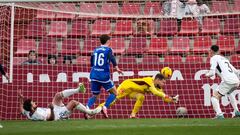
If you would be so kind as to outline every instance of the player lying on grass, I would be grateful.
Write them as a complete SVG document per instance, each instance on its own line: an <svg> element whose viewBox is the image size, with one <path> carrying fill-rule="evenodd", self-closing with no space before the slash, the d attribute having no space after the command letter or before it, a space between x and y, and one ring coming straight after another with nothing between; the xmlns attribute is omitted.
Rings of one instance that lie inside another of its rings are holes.
<svg viewBox="0 0 240 135"><path fill-rule="evenodd" d="M161 97L165 102L170 103L177 103L179 99L177 94L175 97L171 97L167 95L163 92L163 86L165 85L166 81L164 75L163 75L159 73L153 78L154 77L148 77L137 79L128 79L123 81L117 89L117 96L115 101L116 101L124 97L128 97L132 99L136 99L136 101L134 107L130 116L130 118L137 118L136 115L141 107L143 103L145 98L145 94L150 93L151 93L156 96ZM105 103L103 103L99 106L101 106Z"/></svg>
<svg viewBox="0 0 240 135"><path fill-rule="evenodd" d="M232 117L240 117L240 113L238 109L237 102L235 98L232 94L233 91L236 90L239 85L240 81L238 77L239 76L239 72L229 61L229 60L224 57L220 55L219 50L219 46L215 45L212 45L210 49L209 54L211 58L210 60L210 64L211 66L209 71L205 74L207 77L211 77L213 80L215 77L215 73L217 73L221 78L221 82L218 87L216 91L213 92L213 96L211 98L212 106L216 113L216 117L215 118L219 119L223 119L224 117L223 113L221 110L220 106L219 101L221 98L221 97L226 95L229 97L230 101L231 104L234 109L234 111Z"/></svg>
<svg viewBox="0 0 240 135"><path fill-rule="evenodd" d="M74 89L67 89L60 92L57 92L54 97L51 104L47 107L49 108L38 107L37 105L33 100L29 98L25 100L24 99L24 98L20 92L17 94L19 94L20 110L23 115L27 116L28 119L32 120L45 121L60 120L64 119L68 119L72 111L75 109L88 114L93 115L98 113L101 112L102 108L101 107L91 110L87 108L81 103L75 100L71 100L66 106L63 104L63 99L72 95L80 92L83 93L86 91L84 85L81 83L80 83L78 88Z"/></svg>

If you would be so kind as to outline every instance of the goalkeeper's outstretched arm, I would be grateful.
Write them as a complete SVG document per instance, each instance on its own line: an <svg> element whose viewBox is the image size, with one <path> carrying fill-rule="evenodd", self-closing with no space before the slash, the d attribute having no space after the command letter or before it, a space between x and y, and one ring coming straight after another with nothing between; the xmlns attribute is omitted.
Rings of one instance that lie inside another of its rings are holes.
<svg viewBox="0 0 240 135"><path fill-rule="evenodd" d="M174 96L176 97L171 97L167 95L162 91L158 91L155 87L150 87L149 90L155 95L162 98L164 102L171 103L177 103L179 99L179 95Z"/></svg>

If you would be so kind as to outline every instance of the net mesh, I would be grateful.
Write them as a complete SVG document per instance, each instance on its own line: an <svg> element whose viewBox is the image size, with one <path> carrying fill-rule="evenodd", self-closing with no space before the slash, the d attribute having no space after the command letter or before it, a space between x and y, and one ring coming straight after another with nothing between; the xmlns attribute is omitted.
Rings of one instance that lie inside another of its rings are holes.
<svg viewBox="0 0 240 135"><path fill-rule="evenodd" d="M182 5L176 0L172 0L172 6L166 6L170 1L109 1L79 2L45 2L15 3L14 8L15 17L11 18L11 10L12 6L1 4L0 22L1 62L8 73L10 69L10 61L11 19L14 19L13 52L13 79L12 83L6 83L2 77L0 97L0 119L25 119L18 112L17 90L21 90L24 96L31 97L41 106L46 107L52 100L54 94L67 88L72 88L77 86L77 82L84 82L87 88L87 94L77 94L64 101L67 102L71 99L77 100L85 104L91 95L89 78L90 64L90 56L94 48L100 45L99 36L103 34L107 34L111 36L111 46L116 57L119 67L123 69L125 76L120 76L116 73L112 71L112 78L117 87L124 80L130 78L136 78L155 75L162 67L169 66L173 71L173 75L164 88L165 93L172 96L180 94L180 101L176 104L168 104L163 102L161 98L150 94L145 94L145 100L141 109L137 115L141 118L177 118L176 111L177 107L186 107L188 111L187 117L192 118L207 118L215 116L210 101L211 94L221 80L218 78L213 81L203 77L204 71L209 69L209 63L208 50L211 45L216 44L220 46L222 54L229 58L233 65L237 68L239 68L239 15L239 1L206 1L205 3L210 9L210 14L206 11L200 14L204 9L199 8L195 11L196 3L190 1ZM113 106L109 110L109 115L113 118L128 118L131 113L135 100L127 97L120 100ZM222 98L221 106L227 117L231 117L232 109L227 96ZM28 54L31 49L37 52L37 64L21 64L28 60ZM103 90L99 99L95 105L104 101L109 94ZM240 103L239 90L235 90L234 93L238 103ZM186 15L182 16L182 11L179 7L188 7ZM72 118L82 118L82 114L78 112L73 114ZM50 58L56 58L57 64L50 64ZM102 117L100 114L95 117ZM169 12L168 8L172 8Z"/></svg>

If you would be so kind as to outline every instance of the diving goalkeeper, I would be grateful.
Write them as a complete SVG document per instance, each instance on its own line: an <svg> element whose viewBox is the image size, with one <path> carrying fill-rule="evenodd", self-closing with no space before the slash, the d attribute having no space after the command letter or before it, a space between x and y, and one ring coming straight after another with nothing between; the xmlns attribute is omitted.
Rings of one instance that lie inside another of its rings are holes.
<svg viewBox="0 0 240 135"><path fill-rule="evenodd" d="M125 80L121 83L117 89L117 97L114 103L118 100L126 96L132 99L136 99L136 101L134 107L130 116L130 118L137 118L136 115L141 107L143 103L145 98L145 94L150 93L154 95L162 98L163 100L164 101L168 103L177 103L179 99L177 94L175 97L168 96L168 95L164 93L163 89L162 89L166 82L164 75L163 75L160 73L158 73L154 78L150 77L146 77L138 79L129 79Z"/></svg>

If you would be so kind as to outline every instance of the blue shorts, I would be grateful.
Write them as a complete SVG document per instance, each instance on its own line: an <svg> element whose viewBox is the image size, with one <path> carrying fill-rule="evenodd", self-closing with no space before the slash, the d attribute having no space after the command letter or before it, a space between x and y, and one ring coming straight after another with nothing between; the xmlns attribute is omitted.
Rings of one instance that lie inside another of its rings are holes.
<svg viewBox="0 0 240 135"><path fill-rule="evenodd" d="M101 87L102 87L107 91L108 91L114 87L114 85L113 81L112 81L105 83L100 82L96 81L91 81L91 91L92 93L97 95L100 94Z"/></svg>

